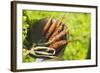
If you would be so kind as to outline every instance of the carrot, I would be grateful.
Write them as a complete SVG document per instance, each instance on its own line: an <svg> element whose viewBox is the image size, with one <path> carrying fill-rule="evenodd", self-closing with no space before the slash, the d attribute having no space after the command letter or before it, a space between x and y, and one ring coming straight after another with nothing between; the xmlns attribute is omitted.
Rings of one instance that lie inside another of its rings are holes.
<svg viewBox="0 0 100 73"><path fill-rule="evenodd" d="M65 31L67 30L64 30L62 31L57 35L50 40L52 42L58 41L60 38L67 34L68 31L69 30Z"/></svg>
<svg viewBox="0 0 100 73"><path fill-rule="evenodd" d="M59 22L58 23L56 28L58 28L62 22L64 18L64 15L62 15Z"/></svg>
<svg viewBox="0 0 100 73"><path fill-rule="evenodd" d="M54 32L51 36L49 40L50 40L58 34L59 34L60 31L63 30L64 25L62 23Z"/></svg>
<svg viewBox="0 0 100 73"><path fill-rule="evenodd" d="M52 15L48 20L43 29L43 35L44 35L50 26L50 25L52 21Z"/></svg>
<svg viewBox="0 0 100 73"><path fill-rule="evenodd" d="M65 40L62 40L55 42L50 45L49 47L51 48L58 49L64 45L68 43L69 42Z"/></svg>
<svg viewBox="0 0 100 73"><path fill-rule="evenodd" d="M46 37L47 40L54 31L57 23L57 22L56 20L54 23L53 21L53 23L47 32Z"/></svg>
<svg viewBox="0 0 100 73"><path fill-rule="evenodd" d="M64 14L60 19L60 21L58 21L55 29L54 33L51 35L50 40L56 35L59 33L59 30L60 32L63 27L62 22L64 18Z"/></svg>

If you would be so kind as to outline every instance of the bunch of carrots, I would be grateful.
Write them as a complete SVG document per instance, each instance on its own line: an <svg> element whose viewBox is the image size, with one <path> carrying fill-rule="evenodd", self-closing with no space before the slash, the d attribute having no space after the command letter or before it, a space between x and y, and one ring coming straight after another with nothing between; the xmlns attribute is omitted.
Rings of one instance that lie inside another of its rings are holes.
<svg viewBox="0 0 100 73"><path fill-rule="evenodd" d="M42 33L46 40L47 39L49 43L49 46L47 47L54 48L56 50L57 50L61 49L59 48L67 44L69 41L63 38L64 37L68 34L69 30L68 29L64 24L62 21L63 21L64 17L63 15L59 21L57 20L53 21L53 17L50 17L45 25L43 29L43 32Z"/></svg>

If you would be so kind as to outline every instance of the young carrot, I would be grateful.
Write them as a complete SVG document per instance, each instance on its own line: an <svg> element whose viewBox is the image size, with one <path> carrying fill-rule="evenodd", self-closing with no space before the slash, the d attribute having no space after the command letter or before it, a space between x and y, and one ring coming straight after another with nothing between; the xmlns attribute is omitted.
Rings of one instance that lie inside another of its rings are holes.
<svg viewBox="0 0 100 73"><path fill-rule="evenodd" d="M59 34L59 30L60 32L63 26L62 22L64 18L64 16L63 14L59 21L57 21L57 23L54 33L51 35L50 40L55 36L57 35L58 32Z"/></svg>
<svg viewBox="0 0 100 73"><path fill-rule="evenodd" d="M58 23L57 24L56 28L58 28L62 22L64 18L65 15L62 15Z"/></svg>
<svg viewBox="0 0 100 73"><path fill-rule="evenodd" d="M58 34L60 33L58 32L61 32L63 30L64 26L64 24L61 24L54 32L51 36L49 40L50 40Z"/></svg>
<svg viewBox="0 0 100 73"><path fill-rule="evenodd" d="M44 35L50 26L50 25L52 22L52 15L48 20L43 29L43 35Z"/></svg>
<svg viewBox="0 0 100 73"><path fill-rule="evenodd" d="M64 30L62 31L50 40L50 42L54 42L57 41L62 37L67 34L68 31L69 30L65 31L67 30Z"/></svg>
<svg viewBox="0 0 100 73"><path fill-rule="evenodd" d="M65 40L62 40L55 42L50 45L49 47L51 48L58 49L64 45L68 43L69 42Z"/></svg>
<svg viewBox="0 0 100 73"><path fill-rule="evenodd" d="M56 20L54 23L53 21L53 23L48 30L46 35L46 39L48 39L53 32L54 32L57 22Z"/></svg>

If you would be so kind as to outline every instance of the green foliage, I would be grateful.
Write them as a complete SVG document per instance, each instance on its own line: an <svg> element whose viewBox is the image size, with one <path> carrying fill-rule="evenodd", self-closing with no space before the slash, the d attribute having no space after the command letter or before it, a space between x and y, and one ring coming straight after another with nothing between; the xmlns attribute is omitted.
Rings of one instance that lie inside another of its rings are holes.
<svg viewBox="0 0 100 73"><path fill-rule="evenodd" d="M69 43L66 47L64 53L62 57L66 60L81 60L86 59L88 54L88 50L90 49L89 44L90 44L91 32L91 27L90 23L91 21L90 17L91 19L91 14L89 13L77 13L73 12L75 13L69 12L57 12L41 11L27 10L23 10L23 26L22 24L23 28L22 36L23 38L23 46L24 50L26 48L27 50L27 45L28 43L26 37L27 39L27 33L30 27L36 24L34 23L41 19L46 18L48 18L52 16L56 19L60 19L58 18L62 16L61 15L65 14L65 17L63 22L67 25L65 26L68 26L69 30L69 39L73 40L74 39L78 38L81 40L77 41L74 41ZM27 57L23 55L23 62L33 62L36 60L34 59L36 58L32 57L27 56ZM24 51L23 54L25 53Z"/></svg>
<svg viewBox="0 0 100 73"><path fill-rule="evenodd" d="M24 62L35 62L35 57L27 55L25 55L27 51L26 49L23 49L23 55L22 53L23 61Z"/></svg>

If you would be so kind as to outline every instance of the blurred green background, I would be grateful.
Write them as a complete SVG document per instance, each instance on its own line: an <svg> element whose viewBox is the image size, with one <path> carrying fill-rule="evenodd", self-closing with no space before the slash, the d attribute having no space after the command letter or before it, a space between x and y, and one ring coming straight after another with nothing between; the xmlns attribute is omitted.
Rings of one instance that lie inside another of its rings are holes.
<svg viewBox="0 0 100 73"><path fill-rule="evenodd" d="M61 17L61 15L65 14L65 17L63 22L64 22L69 29L69 39L72 39L70 40L78 38L81 40L79 41L74 41L68 44L65 49L64 53L62 57L63 58L66 60L80 60L89 59L91 58L90 54L91 46L90 42L91 38L91 14L89 13L85 13L69 12L57 12L43 11L27 10L23 10L23 15L22 19L23 23L22 28L23 29L22 36L23 40L22 38L23 44L23 62L35 62L35 58L30 56L25 56L24 53L26 52L25 48L26 50L27 46L28 43L26 37L27 39L27 33L30 27L35 24L35 22L39 21L39 20L44 18L48 18L52 16L56 19L59 19L57 18Z"/></svg>

